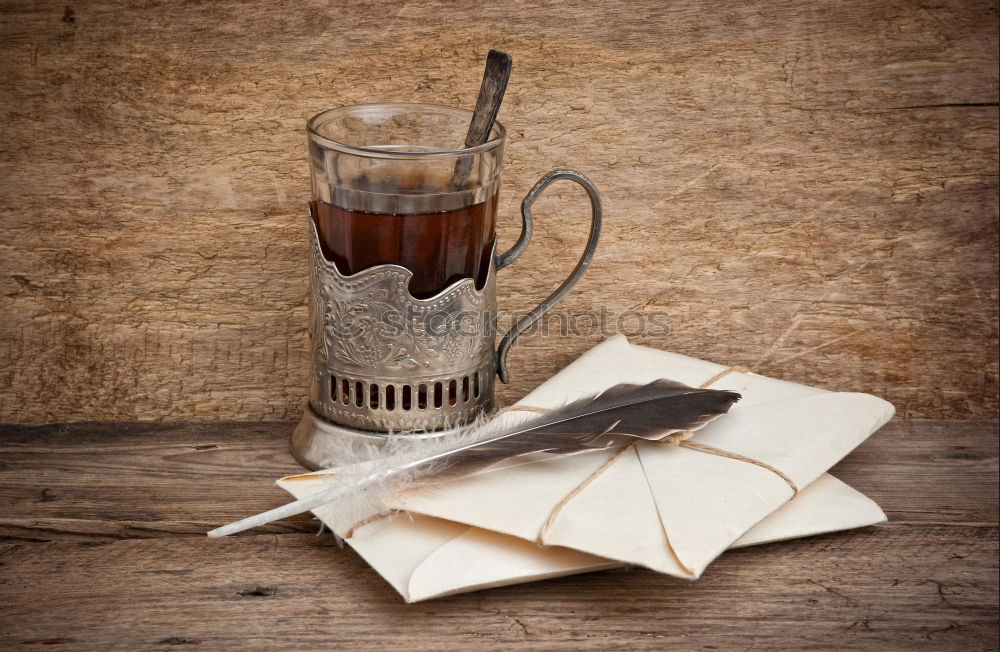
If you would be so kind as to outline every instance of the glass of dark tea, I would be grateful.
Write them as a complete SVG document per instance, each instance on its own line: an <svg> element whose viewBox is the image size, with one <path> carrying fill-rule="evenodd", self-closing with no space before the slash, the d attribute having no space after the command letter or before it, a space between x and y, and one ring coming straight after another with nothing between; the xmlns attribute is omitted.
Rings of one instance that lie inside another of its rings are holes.
<svg viewBox="0 0 1000 652"><path fill-rule="evenodd" d="M458 109L437 106L396 104L353 106L330 110L317 115L309 123L314 200L313 214L324 256L347 276L381 264L397 264L413 272L409 290L415 298L428 299L462 278L473 278L481 288L487 272L495 238L497 198L506 130L498 122L485 145L466 149L456 149L463 141L471 113Z"/></svg>
<svg viewBox="0 0 1000 652"><path fill-rule="evenodd" d="M505 358L512 341L572 288L591 260L600 230L601 208L598 193L586 176L570 170L557 170L543 176L522 202L523 231L514 246L503 254L495 251L497 205L506 132L498 121L482 146L463 147L473 112L456 108L414 104L373 104L337 108L322 112L307 122L313 200L310 204L313 242L311 288L313 376L309 412L293 449L306 462L318 430L335 426L369 432L438 431L463 424L493 409L494 377L507 381ZM494 333L496 272L515 260L527 246L532 230L531 205L545 187L561 178L576 182L586 190L592 205L590 236L584 254L569 277L546 299L512 326L497 348Z"/></svg>

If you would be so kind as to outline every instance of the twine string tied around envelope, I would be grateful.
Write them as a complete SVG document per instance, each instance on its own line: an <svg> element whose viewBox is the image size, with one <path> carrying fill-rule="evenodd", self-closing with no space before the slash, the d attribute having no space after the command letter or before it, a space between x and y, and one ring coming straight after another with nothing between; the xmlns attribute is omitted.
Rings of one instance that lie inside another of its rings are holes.
<svg viewBox="0 0 1000 652"><path fill-rule="evenodd" d="M794 481L780 470L762 461L689 440L694 433L690 431L681 431L665 437L658 443L675 446L681 446L694 450L756 465L777 475L788 484L792 491L793 498L800 492ZM544 539L565 506L632 449L636 446L637 442L622 448L606 462L568 493L551 511L536 540L539 545L544 545ZM700 385L699 389L705 389L732 373L749 373L748 369L742 367L734 366L725 369ZM522 405L505 408L499 412L524 411L546 414L549 410L543 408Z"/></svg>
<svg viewBox="0 0 1000 652"><path fill-rule="evenodd" d="M661 439L658 443L673 446L681 446L694 450L756 465L777 475L788 484L792 491L793 498L798 494L799 489L793 480L780 470L762 461L689 440L695 434L691 431L680 431ZM544 539L554 524L563 508L593 482L636 446L637 442L622 448L601 466L580 483L557 503L550 512L536 539L537 544L544 545ZM705 389L732 373L749 373L748 369L736 365L725 369L700 385L699 389ZM549 413L549 409L525 405L515 405L503 408L498 412L498 416L508 412L530 412L540 414ZM385 513L378 513L362 520L350 527L343 537L350 538L356 530L385 516Z"/></svg>

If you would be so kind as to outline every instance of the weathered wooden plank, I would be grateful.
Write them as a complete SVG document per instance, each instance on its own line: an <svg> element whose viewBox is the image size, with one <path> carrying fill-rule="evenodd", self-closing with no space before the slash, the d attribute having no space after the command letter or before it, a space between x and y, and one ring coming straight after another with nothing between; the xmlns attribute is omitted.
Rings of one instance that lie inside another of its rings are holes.
<svg viewBox="0 0 1000 652"><path fill-rule="evenodd" d="M176 644L200 644L211 649L337 649L348 646L426 650L495 648L536 649L737 649L751 647L779 650L828 649L992 649L997 641L997 527L890 525L726 553L700 581L690 583L643 570L600 573L480 592L408 606L351 551L338 549L329 538L303 534L238 537L220 541L197 538L119 541L96 546L69 542L16 544L0 547L0 575L5 600L0 608L0 645L13 650L29 643L62 642L81 649L134 649Z"/></svg>
<svg viewBox="0 0 1000 652"><path fill-rule="evenodd" d="M6 426L0 430L0 496L0 538L36 540L130 538L200 535L219 524L281 504L288 496L273 486L275 478L301 470L287 452L287 439L293 424L281 422L264 424L217 423L207 424L75 424L35 427ZM997 519L998 436L996 422L896 421L891 422L833 469L834 474L877 500L893 521L910 523L995 524ZM316 531L315 521L305 515L266 527L262 532Z"/></svg>
<svg viewBox="0 0 1000 652"><path fill-rule="evenodd" d="M664 313L671 331L640 334L641 342L831 388L869 391L887 397L908 417L992 417L997 406L997 105L997 13L991 0L921 2L846 0L820 5L772 0L711 8L695 0L633 2L626 12L610 0L563 2L556 11L524 0L464 5L435 0L278 3L144 4L9 2L0 7L0 161L0 421L33 423L85 419L295 419L306 391L304 202L308 194L303 127L306 117L327 106L384 99L472 105L485 51L492 45L512 53L516 65L501 118L510 128L501 223L504 242L512 240L518 197L548 168L572 164L594 178L606 195L607 227L599 256L564 308L579 318L606 307L613 331L622 312ZM569 269L584 238L584 199L561 189L537 203L537 242L500 282L502 306L524 311ZM575 336L530 337L511 356L514 382L501 396L515 399L601 338L586 329Z"/></svg>
<svg viewBox="0 0 1000 652"><path fill-rule="evenodd" d="M91 539L201 535L217 520L276 506L287 496L272 485L277 478L303 470L288 453L288 442L293 424L282 422L265 424L217 423L209 424L91 423L33 427L4 427L0 438L3 461L0 470L0 501L7 506L0 517L0 531L5 536L38 540L70 538ZM265 531L282 532L319 529L308 514L269 526Z"/></svg>
<svg viewBox="0 0 1000 652"><path fill-rule="evenodd" d="M474 593L408 606L351 550L337 548L330 537L294 532L313 528L304 518L275 526L267 533L212 541L201 535L210 525L276 504L285 496L269 485L274 476L297 469L285 450L289 423L235 424L91 423L0 429L0 534L6 539L0 546L0 648L62 643L76 649L132 649L173 645L202 645L214 649L388 647L427 650L509 647L523 649L729 649L752 646L792 650L829 648L894 649L928 646L938 649L995 649L997 637L997 422L893 421L843 461L833 472L879 501L891 517L888 525L728 552L697 582L689 583L643 570L606 572Z"/></svg>

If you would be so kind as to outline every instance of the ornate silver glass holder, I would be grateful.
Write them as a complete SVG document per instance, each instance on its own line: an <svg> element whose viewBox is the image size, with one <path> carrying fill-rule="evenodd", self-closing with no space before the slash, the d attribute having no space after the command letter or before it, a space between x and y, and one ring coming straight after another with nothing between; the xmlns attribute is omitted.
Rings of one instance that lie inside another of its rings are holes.
<svg viewBox="0 0 1000 652"><path fill-rule="evenodd" d="M570 170L556 170L544 176L522 201L522 233L509 251L494 256L483 287L477 289L474 278L460 280L428 300L410 296L408 284L413 272L397 265L379 265L345 277L322 253L315 225L310 219L310 293L311 381L309 404L292 436L291 452L302 465L313 470L333 465L360 442L381 446L394 437L436 438L494 411L495 378L508 382L506 356L515 339L569 292L587 268L595 252L601 228L602 206L596 188L583 174ZM574 181L586 189L592 206L591 230L584 253L569 277L548 297L509 330L496 349L496 274L522 254L530 241L533 224L531 206L545 187L561 178Z"/></svg>

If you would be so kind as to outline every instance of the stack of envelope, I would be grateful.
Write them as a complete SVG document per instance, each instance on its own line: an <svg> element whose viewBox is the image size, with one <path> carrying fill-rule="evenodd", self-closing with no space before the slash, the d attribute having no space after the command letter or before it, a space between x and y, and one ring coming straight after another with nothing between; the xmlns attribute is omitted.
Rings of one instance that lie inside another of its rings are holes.
<svg viewBox="0 0 1000 652"><path fill-rule="evenodd" d="M626 450L600 450L558 458L548 457L492 469L422 489L409 490L390 499L391 514L355 527L331 504L313 510L317 517L345 540L410 603L462 592L635 564L681 578L695 579L726 549L883 523L885 515L873 501L825 472L889 420L895 411L890 404L872 395L833 392L730 369L722 365L631 344L621 335L599 344L521 400L517 405L552 409L620 383L647 383L663 377L696 387L716 378L710 387L735 391L743 397L729 412L694 434L695 448L642 441ZM279 479L278 485L299 499L330 486L321 473ZM522 420L532 415L517 411L500 414L499 420Z"/></svg>

